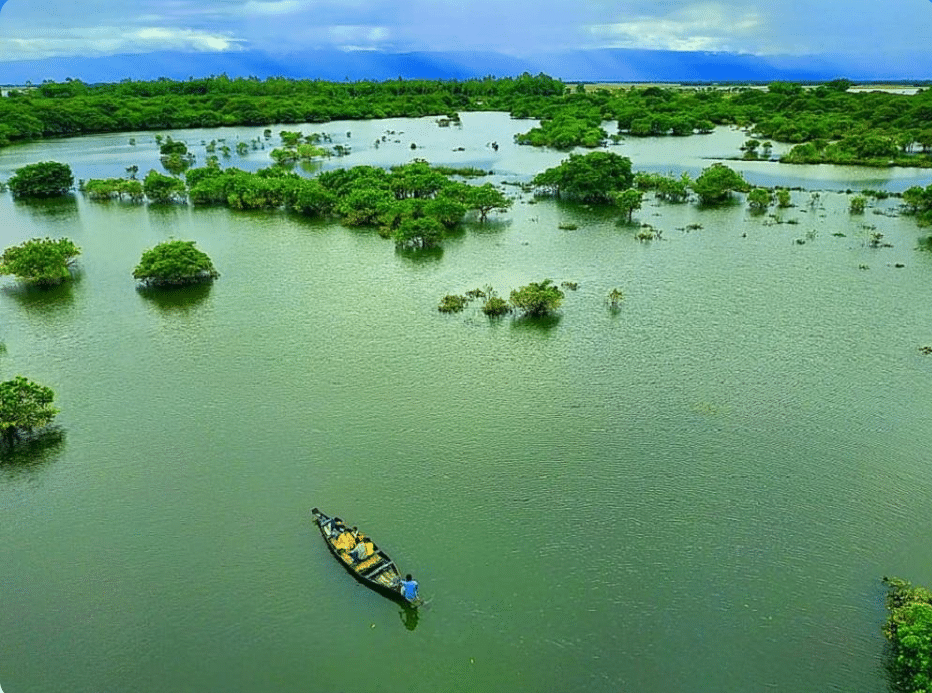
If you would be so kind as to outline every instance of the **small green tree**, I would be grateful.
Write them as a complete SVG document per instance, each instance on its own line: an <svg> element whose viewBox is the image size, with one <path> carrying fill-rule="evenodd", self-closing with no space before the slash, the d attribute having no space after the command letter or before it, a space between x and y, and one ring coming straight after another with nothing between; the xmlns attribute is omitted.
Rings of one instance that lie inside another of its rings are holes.
<svg viewBox="0 0 932 693"><path fill-rule="evenodd" d="M157 172L153 169L148 172L143 181L143 190L151 202L160 203L172 202L178 200L184 200L186 193L185 185L183 181L172 176L166 176Z"/></svg>
<svg viewBox="0 0 932 693"><path fill-rule="evenodd" d="M468 303L468 298L465 296L448 294L442 298L438 306L438 311L446 313L454 313L462 311Z"/></svg>
<svg viewBox="0 0 932 693"><path fill-rule="evenodd" d="M164 242L144 252L138 265L133 272L133 277L149 285L164 286L177 286L213 280L220 276L210 259L205 253L195 248L195 241L172 240Z"/></svg>
<svg viewBox="0 0 932 693"><path fill-rule="evenodd" d="M0 258L0 274L12 275L29 282L45 286L60 284L71 277L70 268L74 258L80 254L80 250L69 238L54 239L49 238L41 239L35 238L13 247L7 248Z"/></svg>
<svg viewBox="0 0 932 693"><path fill-rule="evenodd" d="M624 299L624 295L622 291L617 288L613 288L609 293L607 297L607 301L609 305L613 310L618 308L620 304Z"/></svg>
<svg viewBox="0 0 932 693"><path fill-rule="evenodd" d="M692 187L703 204L711 204L720 203L730 198L733 191L743 192L748 190L750 186L739 173L721 163L716 163L703 170L699 176L692 182Z"/></svg>
<svg viewBox="0 0 932 693"><path fill-rule="evenodd" d="M56 162L42 162L22 167L16 170L8 182L12 195L17 198L46 198L62 196L68 193L74 185L74 179L70 166Z"/></svg>
<svg viewBox="0 0 932 693"><path fill-rule="evenodd" d="M776 194L778 207L783 208L787 208L791 206L791 195L789 190L783 189L782 188L777 190Z"/></svg>
<svg viewBox="0 0 932 693"><path fill-rule="evenodd" d="M748 194L747 199L750 208L755 211L762 212L768 208L772 202L772 196L770 191L764 188L756 187L751 190Z"/></svg>
<svg viewBox="0 0 932 693"><path fill-rule="evenodd" d="M612 197L622 216L628 223L631 223L634 212L642 207L642 194L640 190L630 188L626 190L612 193Z"/></svg>
<svg viewBox="0 0 932 693"><path fill-rule="evenodd" d="M524 315L537 317L551 314L559 308L565 295L550 279L546 279L541 282L533 282L516 290L512 290L510 297L511 304L518 310L522 311Z"/></svg>
<svg viewBox="0 0 932 693"><path fill-rule="evenodd" d="M504 212L513 205L513 201L505 196L502 192L489 183L484 184L485 185L470 188L465 196L465 202L468 208L476 210L479 214L479 220L482 222L486 221L489 212L494 211Z"/></svg>
<svg viewBox="0 0 932 693"><path fill-rule="evenodd" d="M506 300L490 292L483 304L482 309L483 313L490 317L499 317L511 312L512 309Z"/></svg>
<svg viewBox="0 0 932 693"><path fill-rule="evenodd" d="M391 234L397 246L412 248L425 248L434 247L440 244L444 236L444 227L437 219L430 217L422 217L418 218L407 218L402 220Z"/></svg>
<svg viewBox="0 0 932 693"><path fill-rule="evenodd" d="M630 159L611 152L594 152L584 155L572 154L559 165L536 175L531 184L545 190L556 197L596 203L611 203L611 192L631 188L634 179Z"/></svg>
<svg viewBox="0 0 932 693"><path fill-rule="evenodd" d="M850 214L863 214L866 207L867 199L862 195L857 195L850 200L849 207Z"/></svg>
<svg viewBox="0 0 932 693"><path fill-rule="evenodd" d="M18 376L10 380L0 383L0 434L7 445L11 445L25 433L29 433L48 424L59 411L51 405L55 395L51 389L33 382L22 376Z"/></svg>

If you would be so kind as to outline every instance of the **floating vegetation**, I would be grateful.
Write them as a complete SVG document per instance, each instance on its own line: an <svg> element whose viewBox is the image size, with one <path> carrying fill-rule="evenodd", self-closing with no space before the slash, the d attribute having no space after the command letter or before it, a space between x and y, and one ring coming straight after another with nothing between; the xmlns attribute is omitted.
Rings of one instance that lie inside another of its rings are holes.
<svg viewBox="0 0 932 693"><path fill-rule="evenodd" d="M613 288L608 294L606 299L611 309L616 310L620 307L620 303L625 299L623 292L617 288Z"/></svg>
<svg viewBox="0 0 932 693"><path fill-rule="evenodd" d="M567 223L562 223L557 226L561 230L577 230L578 228L577 224Z"/></svg>
<svg viewBox="0 0 932 693"><path fill-rule="evenodd" d="M465 296L457 295L447 295L442 298L438 307L438 311L445 313L454 313L462 311L466 306L470 300Z"/></svg>
<svg viewBox="0 0 932 693"><path fill-rule="evenodd" d="M494 171L481 169L476 167L431 166L433 170L445 176L458 176L466 178L479 177L494 175Z"/></svg>
<svg viewBox="0 0 932 693"><path fill-rule="evenodd" d="M562 288L574 291L578 290L578 282L569 281L565 281L560 284Z"/></svg>
<svg viewBox="0 0 932 693"><path fill-rule="evenodd" d="M643 242L657 240L662 240L662 230L656 229L648 224L644 224L635 235L635 239Z"/></svg>
<svg viewBox="0 0 932 693"><path fill-rule="evenodd" d="M920 347L919 346L919 350L922 355L932 355L932 346L928 345L925 345Z"/></svg>
<svg viewBox="0 0 932 693"><path fill-rule="evenodd" d="M483 313L491 317L498 317L509 313L513 310L506 300L498 296L489 296L482 307Z"/></svg>

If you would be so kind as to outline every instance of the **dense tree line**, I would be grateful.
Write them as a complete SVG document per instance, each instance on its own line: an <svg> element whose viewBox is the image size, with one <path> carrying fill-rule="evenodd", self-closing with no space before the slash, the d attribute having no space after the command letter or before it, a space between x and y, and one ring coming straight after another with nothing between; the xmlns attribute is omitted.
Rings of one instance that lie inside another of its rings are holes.
<svg viewBox="0 0 932 693"><path fill-rule="evenodd" d="M711 132L716 125L734 125L747 128L763 139L801 145L783 159L800 163L847 163L932 165L932 92L923 89L914 95L849 90L850 81L838 80L816 86L777 82L765 87L637 87L613 89L597 85L571 90L562 82L547 76L524 74L518 77L463 80L397 80L336 83L312 80L213 77L183 81L165 80L89 85L79 81L48 82L13 91L0 100L0 145L24 139L102 132L283 123L326 122L337 119L370 119L440 115L455 117L461 111L505 111L517 118L540 118L541 125L517 136L519 143L560 148L597 147L623 136L686 136ZM617 132L607 133L603 123L617 121Z"/></svg>
<svg viewBox="0 0 932 693"><path fill-rule="evenodd" d="M379 82L365 81L340 83L306 80L213 77L186 81L160 80L144 82L128 80L112 84L89 85L80 81L48 82L9 92L8 97L0 99L0 145L19 140L90 133L285 123L326 122L337 119L372 119L451 114L473 110L510 110L521 98L557 98L566 90L562 82L546 76L525 74L515 78L456 81L398 80Z"/></svg>

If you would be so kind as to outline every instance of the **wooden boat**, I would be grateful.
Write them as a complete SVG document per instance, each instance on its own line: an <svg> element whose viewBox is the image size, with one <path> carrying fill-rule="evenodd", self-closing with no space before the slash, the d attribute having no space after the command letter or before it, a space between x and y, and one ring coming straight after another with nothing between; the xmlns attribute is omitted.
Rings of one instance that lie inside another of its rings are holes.
<svg viewBox="0 0 932 693"><path fill-rule="evenodd" d="M351 575L361 583L391 599L409 607L417 606L419 599L412 601L404 597L401 590L402 577L393 560L367 537L360 533L356 533L362 538L368 549L364 558L357 558L351 554L357 542L352 529L347 527L339 517L329 516L314 507L312 514L330 551Z"/></svg>

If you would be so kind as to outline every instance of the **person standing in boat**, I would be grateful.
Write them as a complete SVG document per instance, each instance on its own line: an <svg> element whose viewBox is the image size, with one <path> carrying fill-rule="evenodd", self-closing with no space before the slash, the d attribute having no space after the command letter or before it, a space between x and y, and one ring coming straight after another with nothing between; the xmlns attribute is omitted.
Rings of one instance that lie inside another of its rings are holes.
<svg viewBox="0 0 932 693"><path fill-rule="evenodd" d="M411 574L407 574L404 580L400 584L401 594L409 601L415 601L418 597L418 582L413 579Z"/></svg>

